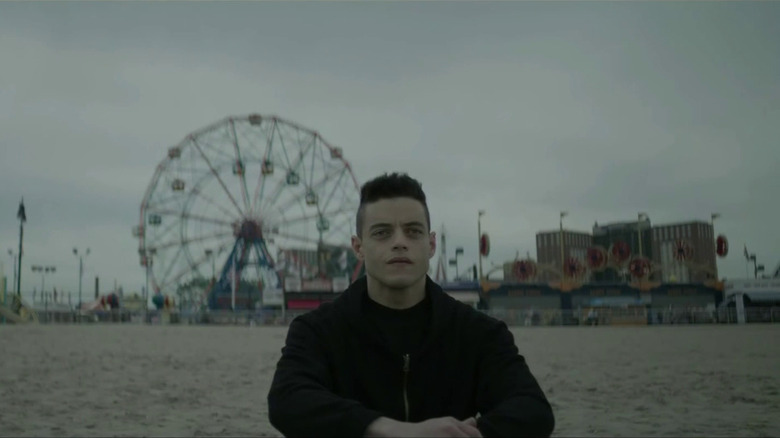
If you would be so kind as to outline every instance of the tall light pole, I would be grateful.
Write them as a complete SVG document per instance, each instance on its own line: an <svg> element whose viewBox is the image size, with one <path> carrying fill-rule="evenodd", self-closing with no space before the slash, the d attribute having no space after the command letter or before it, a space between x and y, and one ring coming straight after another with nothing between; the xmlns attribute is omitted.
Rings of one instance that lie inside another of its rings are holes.
<svg viewBox="0 0 780 438"><path fill-rule="evenodd" d="M478 213L478 266L479 270L478 277L478 281L482 281L483 276L482 263L482 242L481 221L481 217L485 214L485 210L479 210Z"/></svg>
<svg viewBox="0 0 780 438"><path fill-rule="evenodd" d="M463 247L457 247L455 251L455 258L448 261L451 266L455 266L456 272L455 280L457 281L459 276L458 269L458 256L463 255L464 251Z"/></svg>
<svg viewBox="0 0 780 438"><path fill-rule="evenodd" d="M561 211L560 214L560 237L559 235L560 240L561 260L561 280L563 281L565 278L565 261L564 240L563 227L562 222L563 218L568 215L568 211Z"/></svg>
<svg viewBox="0 0 780 438"><path fill-rule="evenodd" d="M41 292L43 295L45 288L44 290L45 284L45 279L44 281L45 274L56 272L56 267L54 266L45 266L35 265L31 267L33 272L39 272L41 273L42 285Z"/></svg>
<svg viewBox="0 0 780 438"><path fill-rule="evenodd" d="M637 225L638 241L638 253L640 258L643 257L642 234L641 223L643 219L646 220L648 219L648 215L641 211L638 215Z"/></svg>
<svg viewBox="0 0 780 438"><path fill-rule="evenodd" d="M21 270L22 264L23 244L22 246L23 238L23 225L26 221L26 213L22 198L20 202L19 208L17 213L17 217L20 221L19 245L18 252L18 257L17 274L16 281L17 279L16 289L18 297L21 298Z"/></svg>
<svg viewBox="0 0 780 438"><path fill-rule="evenodd" d="M45 274L56 272L56 266L45 266L35 265L31 267L33 272L40 272L42 281L41 296L44 302L44 311L46 315L46 319L48 323L48 297L45 292Z"/></svg>
<svg viewBox="0 0 780 438"><path fill-rule="evenodd" d="M79 258L79 284L78 307L80 311L82 304L82 290L83 268L83 259L90 254L90 248L87 248L85 253L79 255L78 249L74 247L73 250L73 254Z"/></svg>
<svg viewBox="0 0 780 438"><path fill-rule="evenodd" d="M17 267L17 262L16 255L12 249L8 249L8 253L11 258L12 258L13 262L13 283L12 281L11 286L12 290L16 285Z"/></svg>

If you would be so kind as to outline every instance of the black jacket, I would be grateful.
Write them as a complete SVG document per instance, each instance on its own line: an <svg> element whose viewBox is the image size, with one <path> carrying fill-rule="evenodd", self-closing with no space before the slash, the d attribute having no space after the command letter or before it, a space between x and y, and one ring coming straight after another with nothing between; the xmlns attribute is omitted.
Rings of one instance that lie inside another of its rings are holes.
<svg viewBox="0 0 780 438"><path fill-rule="evenodd" d="M483 436L550 436L554 427L554 419L551 407L516 346L512 335L505 324L453 299L428 277L425 290L431 299L431 326L423 346L417 354L402 356L390 351L361 311L362 300L367 299L367 282L364 276L352 284L339 298L295 319L291 323L268 397L269 418L272 425L286 436L363 436L368 425L382 415L401 421L417 422L432 418L450 416L463 420L479 413L478 426Z"/></svg>

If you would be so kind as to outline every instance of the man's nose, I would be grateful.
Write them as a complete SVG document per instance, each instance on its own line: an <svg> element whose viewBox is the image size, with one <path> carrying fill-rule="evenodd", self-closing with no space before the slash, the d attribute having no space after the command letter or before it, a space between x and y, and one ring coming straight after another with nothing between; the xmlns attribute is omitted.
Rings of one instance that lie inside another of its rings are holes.
<svg viewBox="0 0 780 438"><path fill-rule="evenodd" d="M398 230L393 233L393 249L407 248L407 239L405 234L402 230Z"/></svg>

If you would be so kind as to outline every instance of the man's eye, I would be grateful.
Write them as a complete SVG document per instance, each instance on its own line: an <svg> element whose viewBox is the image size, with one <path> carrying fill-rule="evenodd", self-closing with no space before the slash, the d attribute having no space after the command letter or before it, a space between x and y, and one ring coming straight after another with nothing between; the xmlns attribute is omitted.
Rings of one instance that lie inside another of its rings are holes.
<svg viewBox="0 0 780 438"><path fill-rule="evenodd" d="M408 232L414 235L420 235L424 233L421 230L417 229L412 229Z"/></svg>
<svg viewBox="0 0 780 438"><path fill-rule="evenodd" d="M373 233L373 236L380 237L382 237L387 235L390 233L386 230L378 230Z"/></svg>

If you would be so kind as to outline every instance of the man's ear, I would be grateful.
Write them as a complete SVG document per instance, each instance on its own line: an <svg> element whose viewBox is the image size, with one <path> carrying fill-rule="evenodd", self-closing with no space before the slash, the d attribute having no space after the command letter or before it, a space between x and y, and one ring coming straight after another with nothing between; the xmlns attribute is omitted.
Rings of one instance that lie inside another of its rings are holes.
<svg viewBox="0 0 780 438"><path fill-rule="evenodd" d="M435 255L437 243L436 236L436 232L432 230L429 234L429 242L430 246L429 259L433 257Z"/></svg>
<svg viewBox="0 0 780 438"><path fill-rule="evenodd" d="M360 238L356 236L352 236L351 239L351 245L354 252L358 260L362 261L364 260L364 256L362 250L362 242Z"/></svg>

